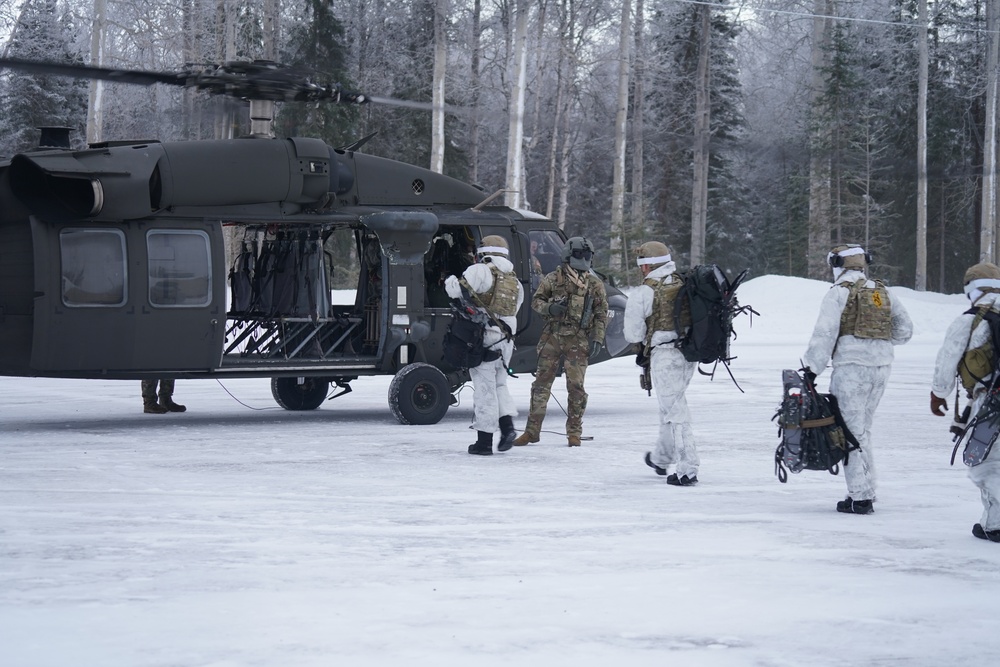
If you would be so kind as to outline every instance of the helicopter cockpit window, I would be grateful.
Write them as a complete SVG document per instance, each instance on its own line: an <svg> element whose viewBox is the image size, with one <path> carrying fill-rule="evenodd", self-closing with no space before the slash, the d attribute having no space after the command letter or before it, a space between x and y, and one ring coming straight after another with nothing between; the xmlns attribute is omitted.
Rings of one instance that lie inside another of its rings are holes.
<svg viewBox="0 0 1000 667"><path fill-rule="evenodd" d="M149 301L151 305L162 307L201 307L211 304L212 288L209 236L203 231L165 230L154 230L147 233Z"/></svg>
<svg viewBox="0 0 1000 667"><path fill-rule="evenodd" d="M532 289L537 288L542 276L555 270L561 262L561 255L564 242L555 231L547 230L529 231L530 252L531 256L529 262L532 278Z"/></svg>
<svg viewBox="0 0 1000 667"><path fill-rule="evenodd" d="M103 307L124 305L127 299L125 235L120 230L67 229L60 232L61 294L63 304L70 307Z"/></svg>

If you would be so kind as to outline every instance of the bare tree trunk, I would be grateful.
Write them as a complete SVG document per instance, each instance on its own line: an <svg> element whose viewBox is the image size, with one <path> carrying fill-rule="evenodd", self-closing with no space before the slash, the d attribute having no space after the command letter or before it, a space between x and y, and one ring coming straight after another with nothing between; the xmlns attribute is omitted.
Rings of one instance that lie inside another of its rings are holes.
<svg viewBox="0 0 1000 667"><path fill-rule="evenodd" d="M711 13L708 5L700 5L696 11L700 13L699 53L695 86L696 103L694 123L694 136L693 157L694 169L692 195L692 216L690 262L692 266L702 263L704 259L706 230L709 163L710 115L710 73L709 62L711 38Z"/></svg>
<svg viewBox="0 0 1000 667"><path fill-rule="evenodd" d="M997 262L996 235L997 216L996 181L996 128L998 81L998 53L1000 53L1000 21L997 16L1000 9L997 2L986 2L987 32L990 36L987 54L985 122L983 145L983 174L981 215L980 262Z"/></svg>
<svg viewBox="0 0 1000 667"><path fill-rule="evenodd" d="M444 149L445 144L444 129L445 81L447 58L447 40L445 26L449 9L447 0L436 0L434 16L434 56L432 90L432 128L430 170L439 173L443 173Z"/></svg>
<svg viewBox="0 0 1000 667"><path fill-rule="evenodd" d="M622 7L619 46L618 91L614 138L612 199L611 204L610 255L610 270L620 272L626 264L623 256L624 240L625 159L627 136L628 104L630 63L631 23L631 0L622 0Z"/></svg>
<svg viewBox="0 0 1000 667"><path fill-rule="evenodd" d="M563 73L563 58L561 55L557 71L557 84L554 119L548 159L548 185L546 199L546 217L552 218L554 208L556 183L558 176L557 170L559 149L562 137L561 130L564 114L564 99L566 86Z"/></svg>
<svg viewBox="0 0 1000 667"><path fill-rule="evenodd" d="M831 213L831 203L829 131L814 119L811 130L810 181L807 273L810 278L823 279L826 274L825 258L830 245ZM824 67L826 63L826 51L829 40L830 19L826 18L832 13L831 0L814 0L814 13L811 52L813 85L812 96L812 108L814 113L818 112L824 85Z"/></svg>
<svg viewBox="0 0 1000 667"><path fill-rule="evenodd" d="M470 94L470 105L472 109L471 124L469 136L469 180L473 183L478 183L479 145L480 141L479 126L479 104L481 80L480 69L481 27L481 17L482 11L481 0L474 0L473 7L473 17L472 34L470 47L471 51L471 62L470 66L472 87Z"/></svg>
<svg viewBox="0 0 1000 667"><path fill-rule="evenodd" d="M523 207L525 199L523 161L523 120L525 100L526 76L526 40L527 34L528 0L518 0L517 4L512 49L514 54L509 115L508 151L507 156L505 205L516 208Z"/></svg>
<svg viewBox="0 0 1000 667"><path fill-rule="evenodd" d="M927 98L928 76L928 57L927 0L919 0L919 17L918 48L919 54L917 132L917 196L916 263L915 282L914 286L917 291L925 291L927 274L927 209L928 205L927 162Z"/></svg>
<svg viewBox="0 0 1000 667"><path fill-rule="evenodd" d="M103 96L104 91L103 82L99 80L90 81L86 142L93 143L102 141L103 129ZM90 65L96 67L102 67L104 63L104 38L107 25L107 0L94 0L93 8L94 14L92 27L91 42Z"/></svg>
<svg viewBox="0 0 1000 667"><path fill-rule="evenodd" d="M632 158L630 222L629 228L641 234L645 232L645 208L643 182L644 178L644 77L646 56L644 41L644 0L636 0L634 28L635 54L633 59L632 142ZM629 236L625 235L623 252L626 266L628 266L629 250L628 244Z"/></svg>

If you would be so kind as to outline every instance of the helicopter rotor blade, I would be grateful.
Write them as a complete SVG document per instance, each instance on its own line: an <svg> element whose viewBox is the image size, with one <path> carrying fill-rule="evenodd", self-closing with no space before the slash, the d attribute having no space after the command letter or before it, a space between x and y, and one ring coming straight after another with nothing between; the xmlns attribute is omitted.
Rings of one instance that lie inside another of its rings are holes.
<svg viewBox="0 0 1000 667"><path fill-rule="evenodd" d="M369 100L363 93L345 90L339 83L317 84L302 72L271 61L231 62L218 65L202 65L178 72L159 72L98 67L79 64L32 61L15 58L0 58L0 69L11 69L38 74L46 74L142 85L165 84L200 89L212 94L238 98L282 102L296 101L362 104Z"/></svg>
<svg viewBox="0 0 1000 667"><path fill-rule="evenodd" d="M185 76L181 74L97 67L80 64L33 61L14 58L0 58L0 69L9 69L36 74L50 74L78 78L83 78L142 85L153 85L159 83L181 86L185 85Z"/></svg>
<svg viewBox="0 0 1000 667"><path fill-rule="evenodd" d="M386 105L421 110L432 111L436 108L441 108L447 113L454 115L461 115L469 113L470 109L466 107L459 107L451 105L444 105L440 107L436 107L433 103L425 102L421 102L376 96L368 96L367 101L372 104Z"/></svg>

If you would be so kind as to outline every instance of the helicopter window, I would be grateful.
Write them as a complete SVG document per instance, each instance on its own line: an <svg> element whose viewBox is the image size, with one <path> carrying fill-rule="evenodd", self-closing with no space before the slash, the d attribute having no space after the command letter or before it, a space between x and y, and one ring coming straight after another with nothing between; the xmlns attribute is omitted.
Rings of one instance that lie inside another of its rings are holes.
<svg viewBox="0 0 1000 667"><path fill-rule="evenodd" d="M126 282L126 254L124 233L118 230L68 229L60 232L61 292L63 305L74 307L122 306L127 300Z"/></svg>
<svg viewBox="0 0 1000 667"><path fill-rule="evenodd" d="M531 259L530 264L533 273L544 275L555 270L561 262L561 255L564 243L557 232L549 230L537 230L529 232Z"/></svg>
<svg viewBox="0 0 1000 667"><path fill-rule="evenodd" d="M149 300L151 305L163 307L195 307L206 306L211 303L212 289L210 247L208 235L203 231L155 230L147 234Z"/></svg>

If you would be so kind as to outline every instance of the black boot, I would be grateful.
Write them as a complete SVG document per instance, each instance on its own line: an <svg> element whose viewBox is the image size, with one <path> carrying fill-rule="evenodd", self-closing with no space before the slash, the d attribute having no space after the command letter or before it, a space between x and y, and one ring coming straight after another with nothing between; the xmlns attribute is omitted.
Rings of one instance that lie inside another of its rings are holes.
<svg viewBox="0 0 1000 667"><path fill-rule="evenodd" d="M1000 542L1000 530L985 531L980 523L975 523L972 529L972 534L977 538L994 542Z"/></svg>
<svg viewBox="0 0 1000 667"><path fill-rule="evenodd" d="M874 513L873 500L854 500L849 496L846 499L837 503L837 511L843 513L851 513L864 515Z"/></svg>
<svg viewBox="0 0 1000 667"><path fill-rule="evenodd" d="M482 455L493 455L492 444L493 435L491 432L477 431L478 437L477 442L469 446L468 450L469 454Z"/></svg>
<svg viewBox="0 0 1000 667"><path fill-rule="evenodd" d="M508 451L512 447L517 436L511 416L500 416L499 423L501 434L497 447L498 451L503 452Z"/></svg>

